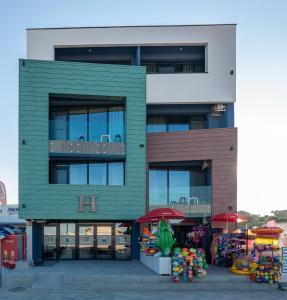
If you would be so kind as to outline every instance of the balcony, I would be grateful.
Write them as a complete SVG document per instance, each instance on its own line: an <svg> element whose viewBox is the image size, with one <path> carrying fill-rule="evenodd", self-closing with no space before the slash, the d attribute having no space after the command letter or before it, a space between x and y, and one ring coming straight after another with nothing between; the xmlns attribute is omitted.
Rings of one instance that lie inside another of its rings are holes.
<svg viewBox="0 0 287 300"><path fill-rule="evenodd" d="M49 140L49 154L52 156L81 156L116 157L120 158L125 156L125 143L121 143L119 142L115 143L103 142L96 142L78 141L56 140Z"/></svg>
<svg viewBox="0 0 287 300"><path fill-rule="evenodd" d="M156 188L149 188L149 208L150 210L162 207L171 207L179 210L185 213L186 217L196 217L211 216L211 204L212 200L211 191L211 186L191 186L190 189L190 193L185 192L186 189L181 187L173 187L169 194L169 200L162 198L161 197L161 201L153 201L159 198L159 193L163 193Z"/></svg>

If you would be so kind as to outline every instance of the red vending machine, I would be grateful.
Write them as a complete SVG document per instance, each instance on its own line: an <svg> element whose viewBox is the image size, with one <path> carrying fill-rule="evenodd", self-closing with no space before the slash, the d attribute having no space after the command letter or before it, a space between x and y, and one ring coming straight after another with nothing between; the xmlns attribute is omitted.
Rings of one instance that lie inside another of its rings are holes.
<svg viewBox="0 0 287 300"><path fill-rule="evenodd" d="M4 239L1 240L1 249L2 265L5 267L10 268L14 268L15 266L15 262L21 260L25 260L26 258L26 234L14 234L6 236Z"/></svg>

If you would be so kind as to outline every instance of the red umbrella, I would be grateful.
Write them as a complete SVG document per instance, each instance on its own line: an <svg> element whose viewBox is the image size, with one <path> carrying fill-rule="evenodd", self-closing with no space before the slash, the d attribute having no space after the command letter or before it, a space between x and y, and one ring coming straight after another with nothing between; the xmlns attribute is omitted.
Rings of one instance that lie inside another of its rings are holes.
<svg viewBox="0 0 287 300"><path fill-rule="evenodd" d="M213 221L232 223L238 222L242 222L247 221L247 218L244 216L234 212L230 212L226 213L222 213L214 216L212 218Z"/></svg>
<svg viewBox="0 0 287 300"><path fill-rule="evenodd" d="M136 222L142 223L147 222L154 221L158 221L162 218L169 219L184 219L184 213L175 209L171 208L159 208L157 209L151 210L148 214L137 219Z"/></svg>
<svg viewBox="0 0 287 300"><path fill-rule="evenodd" d="M150 220L147 215L145 215L137 219L136 220L135 222L140 223L145 223L150 222Z"/></svg>
<svg viewBox="0 0 287 300"><path fill-rule="evenodd" d="M148 215L151 218L160 218L177 219L182 219L185 217L184 213L178 210L171 208L157 208L159 209L155 209L149 212Z"/></svg>

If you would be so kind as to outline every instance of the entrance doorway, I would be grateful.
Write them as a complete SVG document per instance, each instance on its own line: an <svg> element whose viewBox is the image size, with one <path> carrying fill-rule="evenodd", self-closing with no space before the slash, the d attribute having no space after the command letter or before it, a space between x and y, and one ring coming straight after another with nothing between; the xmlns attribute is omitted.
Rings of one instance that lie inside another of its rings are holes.
<svg viewBox="0 0 287 300"><path fill-rule="evenodd" d="M58 223L56 224L47 224L43 225L43 259L70 260L76 259L85 260L109 260L113 259L122 260L127 260L131 259L131 223Z"/></svg>
<svg viewBox="0 0 287 300"><path fill-rule="evenodd" d="M79 259L113 259L113 253L112 249L114 244L112 243L114 234L113 233L113 225L97 225L99 224L88 225L78 225L79 239Z"/></svg>

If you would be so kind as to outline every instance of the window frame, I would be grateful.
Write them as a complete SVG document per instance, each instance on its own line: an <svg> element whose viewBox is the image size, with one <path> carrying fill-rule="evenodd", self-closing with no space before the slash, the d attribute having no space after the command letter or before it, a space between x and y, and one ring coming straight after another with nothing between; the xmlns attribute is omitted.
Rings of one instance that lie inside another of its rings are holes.
<svg viewBox="0 0 287 300"><path fill-rule="evenodd" d="M50 161L49 174L49 184L62 185L78 185L85 186L83 185L100 186L117 186L121 187L126 185L126 161L124 160L99 160L93 161L95 160L89 161L82 160L78 161L59 161L55 160L57 161ZM70 166L71 164L75 165L76 164L86 164L87 166L86 170L87 176L86 175L87 180L87 184L79 183L70 183ZM102 184L91 184L90 181L90 165L93 164L98 164L105 163L106 165L106 169L105 184L101 185ZM109 184L109 164L112 163L121 163L123 172L122 171L123 184L121 185L113 185ZM67 166L67 183L56 183L54 176L57 165L63 165Z"/></svg>
<svg viewBox="0 0 287 300"><path fill-rule="evenodd" d="M168 115L152 114L147 116L147 122L146 127L147 125L146 131L147 133L166 132L181 132L185 131L194 130L207 129L208 127L208 117L204 114L198 114L178 115ZM198 122L200 121L198 120L193 120L191 119L195 117L199 117L203 119L201 121L203 125L203 128L198 129L198 128L193 129L192 122ZM149 118L153 118L151 117L161 117L165 118L164 122L162 123L157 124L153 123L149 123ZM187 125L189 129L183 130L170 130L170 126L178 124L185 125L186 125ZM166 130L160 131L149 131L149 129L148 129L150 125L160 126L164 126ZM185 120L181 121L180 122L180 118L186 118L190 121L186 122ZM178 122L173 121L173 119L175 119L178 118Z"/></svg>
<svg viewBox="0 0 287 300"><path fill-rule="evenodd" d="M86 116L86 138L85 142L102 142L100 141L90 140L90 116L91 112L90 111L94 108L104 108L106 115L106 122L105 127L107 133L110 137L109 143L116 143L115 141L111 141L110 126L110 112L113 112L112 108L122 108L121 112L123 113L123 134L120 143L125 143L126 139L126 108L125 103L121 104L93 105L86 105L82 106L77 105L65 106L59 106L59 111L56 106L51 106L49 109L49 122L54 121L52 117L55 112L61 111L65 113L66 119L66 135L65 133L66 139L62 141L81 141L79 140L70 140L71 133L70 132L70 121L71 109L75 109L79 106L79 109L84 109L87 111ZM49 127L49 140L53 140L54 134L51 129L51 124Z"/></svg>
<svg viewBox="0 0 287 300"><path fill-rule="evenodd" d="M166 185L166 198L167 202L166 205L170 205L170 178L170 172L173 171L188 171L189 173L189 196L191 196L192 187L197 186L192 184L194 175L192 174L196 172L193 167L175 166L170 167L168 166L151 166L153 167L149 167L148 182L148 184L149 188L150 188L150 171L157 171L155 170L161 171L165 171L167 172ZM149 190L148 192L149 198L149 206L155 206L159 204L151 204L150 189ZM201 186L208 186L208 174L206 170L205 172L206 176L205 178L206 184Z"/></svg>

